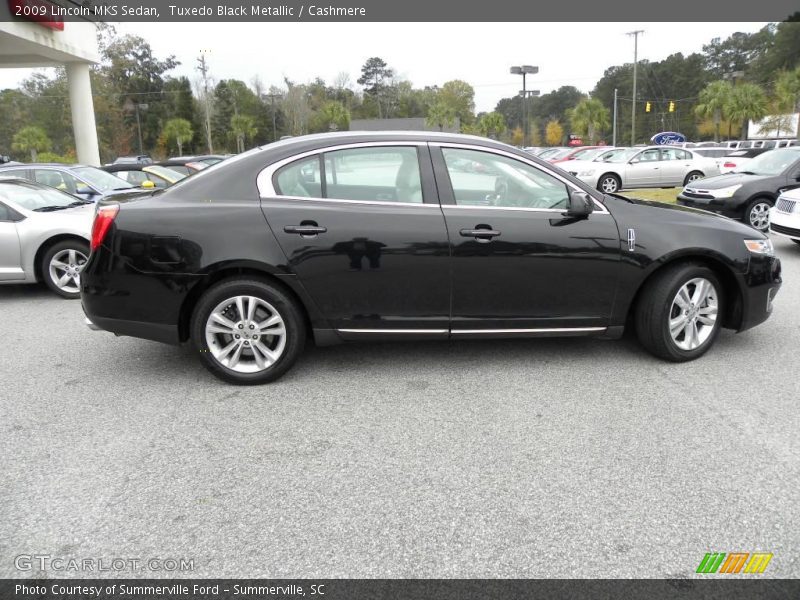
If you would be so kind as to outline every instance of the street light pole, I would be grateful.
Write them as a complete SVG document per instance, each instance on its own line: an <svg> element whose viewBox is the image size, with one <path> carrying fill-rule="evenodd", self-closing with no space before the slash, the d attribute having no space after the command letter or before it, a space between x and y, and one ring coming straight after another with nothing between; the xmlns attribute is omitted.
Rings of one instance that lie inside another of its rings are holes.
<svg viewBox="0 0 800 600"><path fill-rule="evenodd" d="M142 137L140 117L139 108L139 103L135 103L135 109L137 124L138 136L138 140L139 154L143 156L143 142Z"/></svg>
<svg viewBox="0 0 800 600"><path fill-rule="evenodd" d="M631 146L635 146L635 131L636 109L637 83L638 48L638 36L644 33L644 30L635 30L626 34L634 37L634 54L633 73L632 108L631 139Z"/></svg>
<svg viewBox="0 0 800 600"><path fill-rule="evenodd" d="M275 104L275 98L281 96L278 94L271 93L269 94L264 94L262 98L269 98L271 102L271 109L273 136L273 141L277 141L276 121Z"/></svg>
<svg viewBox="0 0 800 600"><path fill-rule="evenodd" d="M617 132L617 104L618 90L616 87L614 90L613 122L612 137L612 146L616 148Z"/></svg>
<svg viewBox="0 0 800 600"><path fill-rule="evenodd" d="M523 134L522 146L527 147L527 132L528 128L527 115L527 100L526 77L527 74L534 74L538 73L539 69L537 66L525 65L513 66L509 69L511 74L515 74L522 75L523 84L522 97L522 116L523 122L522 126Z"/></svg>

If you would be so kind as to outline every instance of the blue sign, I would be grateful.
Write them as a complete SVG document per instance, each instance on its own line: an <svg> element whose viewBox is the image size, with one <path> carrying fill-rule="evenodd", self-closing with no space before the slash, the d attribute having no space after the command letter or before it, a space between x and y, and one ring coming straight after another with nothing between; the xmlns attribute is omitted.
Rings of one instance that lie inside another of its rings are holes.
<svg viewBox="0 0 800 600"><path fill-rule="evenodd" d="M685 135L677 132L662 132L655 135L651 138L651 143L658 145L666 145L683 143L687 141Z"/></svg>

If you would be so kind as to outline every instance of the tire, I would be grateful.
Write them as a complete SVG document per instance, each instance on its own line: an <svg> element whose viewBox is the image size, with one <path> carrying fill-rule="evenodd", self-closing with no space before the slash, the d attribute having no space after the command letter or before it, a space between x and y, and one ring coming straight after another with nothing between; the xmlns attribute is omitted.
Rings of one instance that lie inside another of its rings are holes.
<svg viewBox="0 0 800 600"><path fill-rule="evenodd" d="M621 188L621 180L617 175L610 173L606 173L599 178L597 186L598 190L604 193L617 193Z"/></svg>
<svg viewBox="0 0 800 600"><path fill-rule="evenodd" d="M74 239L69 239L54 244L44 253L40 267L43 280L49 289L64 298L71 299L80 298L80 272L88 259L90 252L88 243L82 240Z"/></svg>
<svg viewBox="0 0 800 600"><path fill-rule="evenodd" d="M306 337L306 324L300 308L292 298L278 286L254 278L236 278L220 282L204 293L195 308L190 325L191 338L204 366L217 377L227 382L239 385L261 384L276 380L290 369L302 351Z"/></svg>
<svg viewBox="0 0 800 600"><path fill-rule="evenodd" d="M686 175L683 184L685 187L694 181L704 178L704 174L699 171L693 171Z"/></svg>
<svg viewBox="0 0 800 600"><path fill-rule="evenodd" d="M685 263L665 269L646 284L635 309L635 326L640 343L652 354L667 361L680 362L694 360L708 351L715 341L721 327L721 317L724 313L725 303L722 284L712 270L699 264ZM708 295L703 296L702 280L712 287ZM671 332L671 324L676 326ZM688 297L684 296L681 292L686 292ZM694 333L697 337L690 337Z"/></svg>
<svg viewBox="0 0 800 600"><path fill-rule="evenodd" d="M755 198L747 206L743 214L743 221L752 227L762 232L767 232L769 228L769 208L773 207L773 202L767 198Z"/></svg>

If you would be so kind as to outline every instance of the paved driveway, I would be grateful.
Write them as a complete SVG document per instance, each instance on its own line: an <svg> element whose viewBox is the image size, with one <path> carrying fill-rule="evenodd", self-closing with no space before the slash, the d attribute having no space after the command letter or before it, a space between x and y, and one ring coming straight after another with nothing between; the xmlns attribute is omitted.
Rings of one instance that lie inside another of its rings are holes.
<svg viewBox="0 0 800 600"><path fill-rule="evenodd" d="M195 576L312 577L691 577L706 551L766 551L775 553L766 575L800 577L800 379L797 372L800 324L800 247L776 238L786 280L769 322L745 334L723 333L714 350L700 361L676 366L644 355L632 338L614 343L582 339L355 345L308 350L291 373L274 385L249 388L227 386L205 373L191 351L86 330L78 302L63 301L36 287L1 287L0 408L0 577L42 574L15 570L14 556L45 553L53 558L193 558ZM85 572L49 571L50 576L97 575ZM111 575L162 575L128 570Z"/></svg>

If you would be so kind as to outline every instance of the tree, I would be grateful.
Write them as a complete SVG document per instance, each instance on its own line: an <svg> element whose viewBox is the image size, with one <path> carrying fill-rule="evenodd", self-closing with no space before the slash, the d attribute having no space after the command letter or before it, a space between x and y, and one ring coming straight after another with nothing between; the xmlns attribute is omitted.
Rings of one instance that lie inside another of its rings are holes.
<svg viewBox="0 0 800 600"><path fill-rule="evenodd" d="M572 109L568 113L570 120L572 129L581 135L587 135L590 145L594 145L597 133L608 128L610 124L610 112L599 99L587 98L582 100Z"/></svg>
<svg viewBox="0 0 800 600"><path fill-rule="evenodd" d="M317 130L320 131L348 130L350 121L350 113L341 102L334 100L330 100L324 104L318 114Z"/></svg>
<svg viewBox="0 0 800 600"><path fill-rule="evenodd" d="M474 120L474 88L469 84L461 80L452 80L443 84L438 93L438 100L443 103L451 110L453 115L459 119L460 123L468 125Z"/></svg>
<svg viewBox="0 0 800 600"><path fill-rule="evenodd" d="M191 122L182 118L174 118L166 122L162 134L168 141L175 141L177 146L179 155L183 155L183 144L191 140L194 135Z"/></svg>
<svg viewBox="0 0 800 600"><path fill-rule="evenodd" d="M448 128L453 126L455 122L456 116L452 108L438 99L429 109L426 119L426 125L429 127L437 127L439 131L443 131L444 128Z"/></svg>
<svg viewBox="0 0 800 600"><path fill-rule="evenodd" d="M800 66L791 71L784 71L779 75L775 85L775 94L778 106L782 110L791 113L796 112L800 112ZM800 136L800 121L799 119L797 135Z"/></svg>
<svg viewBox="0 0 800 600"><path fill-rule="evenodd" d="M257 131L253 118L247 115L238 114L231 117L230 125L231 131L235 138L237 143L237 151L240 153L245 151L245 141L247 137L251 138L256 135Z"/></svg>
<svg viewBox="0 0 800 600"><path fill-rule="evenodd" d="M547 122L545 139L547 144L553 146L561 144L563 139L564 133L563 127L558 120L553 119Z"/></svg>
<svg viewBox="0 0 800 600"><path fill-rule="evenodd" d="M742 134L746 139L748 121L762 119L768 113L767 98L762 88L755 84L746 82L734 86L728 103L725 110L731 119L742 122Z"/></svg>
<svg viewBox="0 0 800 600"><path fill-rule="evenodd" d="M44 130L36 126L27 126L16 133L13 138L12 146L13 150L20 152L30 152L32 162L37 162L37 153L47 151L52 147L52 142L47 136Z"/></svg>
<svg viewBox="0 0 800 600"><path fill-rule="evenodd" d="M358 84L363 86L365 94L373 97L377 104L379 118L383 118L383 111L381 105L381 89L386 79L390 79L394 76L394 72L383 59L377 57L373 57L368 59L362 67L361 71L362 75L357 81Z"/></svg>
<svg viewBox="0 0 800 600"><path fill-rule="evenodd" d="M523 130L519 127L517 127L512 130L511 134L511 138L510 142L512 145L519 146L522 144L523 138Z"/></svg>
<svg viewBox="0 0 800 600"><path fill-rule="evenodd" d="M701 92L699 96L699 103L695 108L696 115L702 118L712 118L715 129L715 141L718 142L720 138L720 125L722 120L727 118L726 109L730 101L733 89L730 82L720 80L709 83Z"/></svg>
<svg viewBox="0 0 800 600"><path fill-rule="evenodd" d="M492 112L482 116L479 122L479 128L483 136L496 139L506 131L506 121L502 114L496 112Z"/></svg>

